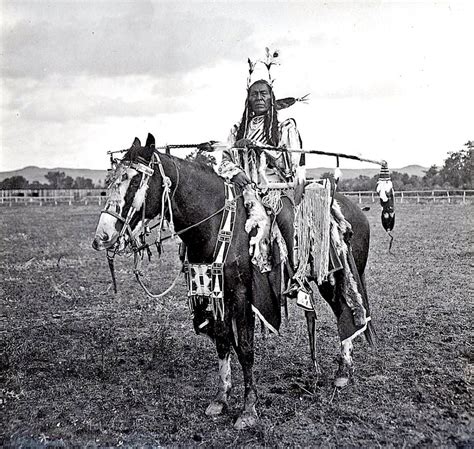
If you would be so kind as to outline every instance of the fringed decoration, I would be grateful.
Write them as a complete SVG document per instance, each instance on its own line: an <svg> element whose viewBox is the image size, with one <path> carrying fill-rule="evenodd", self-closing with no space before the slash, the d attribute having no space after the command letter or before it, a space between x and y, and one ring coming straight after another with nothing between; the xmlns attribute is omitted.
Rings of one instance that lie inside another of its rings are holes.
<svg viewBox="0 0 474 449"><path fill-rule="evenodd" d="M316 183L307 186L304 198L296 210L295 219L295 249L294 260L297 267L295 278L300 279L305 279L311 256L313 269L319 285L327 279L329 263L330 225L330 187L328 181L322 186Z"/></svg>
<svg viewBox="0 0 474 449"><path fill-rule="evenodd" d="M379 195L382 208L381 220L384 228L388 233L393 230L395 222L394 199L393 185L390 176L390 172L385 162L380 171L379 178L377 183L376 190Z"/></svg>

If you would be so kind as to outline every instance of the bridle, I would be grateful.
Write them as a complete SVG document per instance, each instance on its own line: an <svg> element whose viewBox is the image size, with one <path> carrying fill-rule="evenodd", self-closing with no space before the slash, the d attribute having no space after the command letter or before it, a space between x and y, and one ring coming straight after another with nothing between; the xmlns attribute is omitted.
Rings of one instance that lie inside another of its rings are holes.
<svg viewBox="0 0 474 449"><path fill-rule="evenodd" d="M112 252L114 256L123 242L125 248L128 243L124 240L127 236L133 251L137 250L140 246L140 236L134 236L132 229L130 225L136 214L141 208L142 212L142 222L145 223L145 214L146 194L148 187L149 181L155 172L153 166L157 165L163 181L163 187L159 231L163 228L166 210L167 209L169 216L169 222L170 230L174 233L174 228L171 204L171 199L175 192L178 185L179 175L177 177L177 182L172 195L170 193L172 183L170 178L166 175L158 152L154 151L148 164L139 161L131 161L127 166L136 171L142 175L139 186L135 195L139 192L143 192L143 199L139 207L134 206L135 198L125 217L110 209L106 206L100 213L110 215L122 223L117 241L113 248L108 253Z"/></svg>
<svg viewBox="0 0 474 449"><path fill-rule="evenodd" d="M180 270L172 285L162 293L155 295L149 292L141 280L141 263L143 259L145 249L151 257L150 247L155 245L160 253L162 241L168 238L179 236L209 220L224 211L228 204L226 204L205 218L177 232L174 228L172 201L178 187L180 178L178 167L174 161L176 172L176 185L171 193L172 182L165 172L159 152L155 150L148 164L138 161L131 161L128 166L143 175L137 192L143 191L143 200L141 204L143 228L142 232L135 236L130 225L139 209L132 204L125 218L118 213L108 209L107 207L100 212L113 216L123 224L114 247L106 251L108 263L112 277L114 292L117 292L114 265L114 256L123 252L129 243L134 256L134 273L137 280L149 297L158 298L168 293L175 285L182 271ZM149 229L145 224L145 214L146 196L149 182L155 171L154 165L158 167L162 180L161 210L159 222ZM145 243L145 238L154 228L158 228L158 235L153 243ZM161 235L164 225L166 214L168 215L168 226L171 234L165 237ZM234 204L243 194L239 194L233 199ZM124 249L119 251L122 241ZM124 239L128 236L128 242Z"/></svg>

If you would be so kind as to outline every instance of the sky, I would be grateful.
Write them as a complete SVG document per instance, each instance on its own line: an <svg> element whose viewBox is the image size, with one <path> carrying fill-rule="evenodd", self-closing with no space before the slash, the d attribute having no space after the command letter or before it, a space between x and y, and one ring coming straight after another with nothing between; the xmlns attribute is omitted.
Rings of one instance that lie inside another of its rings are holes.
<svg viewBox="0 0 474 449"><path fill-rule="evenodd" d="M149 131L154 134L158 145L197 143L210 140L226 140L229 129L242 116L248 71L247 58L263 59L265 46L280 51L280 65L272 71L276 98L310 94L310 101L280 112L280 120L292 116L297 122L305 148L360 155L367 158L388 160L389 167L442 165L449 151L459 151L468 140L474 140L474 60L472 56L474 1L367 2L297 1L249 2L236 1L208 2L184 1L0 1L1 60L0 172L29 166L104 169L108 167L107 151L129 148L136 135L144 142ZM308 166L334 166L334 159L315 155L308 158ZM355 162L342 162L342 167L368 166Z"/></svg>

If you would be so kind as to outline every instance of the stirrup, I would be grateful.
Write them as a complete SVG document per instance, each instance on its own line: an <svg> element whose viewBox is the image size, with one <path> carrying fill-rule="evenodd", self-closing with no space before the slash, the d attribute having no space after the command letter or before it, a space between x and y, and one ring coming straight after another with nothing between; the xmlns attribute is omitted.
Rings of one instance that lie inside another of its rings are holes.
<svg viewBox="0 0 474 449"><path fill-rule="evenodd" d="M301 287L298 291L297 296L297 300L296 304L300 307L306 311L314 311L314 309L311 300L311 294Z"/></svg>

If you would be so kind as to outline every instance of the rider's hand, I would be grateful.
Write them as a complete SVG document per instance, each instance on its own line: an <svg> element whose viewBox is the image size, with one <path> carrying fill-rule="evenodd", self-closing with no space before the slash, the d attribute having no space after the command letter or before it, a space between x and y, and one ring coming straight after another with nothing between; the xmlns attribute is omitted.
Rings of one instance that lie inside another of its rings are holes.
<svg viewBox="0 0 474 449"><path fill-rule="evenodd" d="M250 139L243 138L235 142L234 147L237 148L244 148L253 146L253 141Z"/></svg>
<svg viewBox="0 0 474 449"><path fill-rule="evenodd" d="M244 172L240 172L238 173L232 177L231 182L232 182L237 186L242 189L247 185L251 183L250 179L247 176Z"/></svg>

